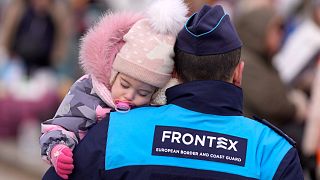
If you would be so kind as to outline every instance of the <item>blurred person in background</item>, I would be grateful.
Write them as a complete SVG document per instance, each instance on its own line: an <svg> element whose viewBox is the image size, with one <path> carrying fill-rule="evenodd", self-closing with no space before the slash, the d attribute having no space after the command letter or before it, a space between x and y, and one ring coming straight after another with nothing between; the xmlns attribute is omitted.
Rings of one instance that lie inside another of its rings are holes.
<svg viewBox="0 0 320 180"><path fill-rule="evenodd" d="M304 156L311 158L308 164L311 168L315 166L314 157L319 147L320 132L319 95L319 84L318 80L319 68L318 64L320 47L320 0L311 0L306 4L305 0L301 0L301 5L299 5L301 10L300 15L293 14L290 16L296 16L297 22L292 31L288 34L286 39L280 52L277 53L273 60L273 63L279 72L281 79L288 87L300 89L308 95L310 100L310 106L308 114L306 118L305 127L302 138L302 149Z"/></svg>
<svg viewBox="0 0 320 180"><path fill-rule="evenodd" d="M281 24L281 17L277 16L275 10L270 7L263 7L248 11L238 18L236 23L240 36L244 43L243 54L243 58L246 63L246 70L244 71L243 88L248 90L245 94L245 113L249 116L256 115L267 119L280 128L284 124L291 122L295 119L305 118L304 110L303 112L297 111L300 106L296 105L287 98L288 93L286 87L282 82L276 70L273 66L271 61L273 56L279 49L282 35Z"/></svg>
<svg viewBox="0 0 320 180"><path fill-rule="evenodd" d="M64 5L61 1L49 0L16 0L10 1L4 13L0 37L2 55L0 58L0 84L1 88L0 107L0 133L3 138L12 137L17 138L19 149L27 154L31 151L32 148L37 148L37 145L25 143L34 141L30 138L37 136L34 132L38 132L39 124L41 120L50 118L58 106L59 97L57 93L58 89L58 83L57 74L53 71L56 63L61 59L65 52L66 27L63 20L66 15L66 10ZM33 156L24 156L28 158Z"/></svg>
<svg viewBox="0 0 320 180"><path fill-rule="evenodd" d="M296 90L289 91L286 86L282 81L277 71L272 63L272 58L276 52L280 49L282 37L282 19L276 12L272 6L260 6L244 13L236 19L236 26L244 45L242 58L244 59L246 66L243 75L243 83L242 87L244 91L244 112L246 116L251 117L255 115L261 118L264 118L285 132L297 142L298 149L301 154L301 145L303 129L302 121L306 119L308 102L306 95L303 92ZM304 159L305 158L301 158L303 166Z"/></svg>
<svg viewBox="0 0 320 180"><path fill-rule="evenodd" d="M27 75L30 76L36 70L40 68L52 68L64 54L66 45L65 41L66 37L65 19L66 13L62 4L54 0L13 0L7 10L4 19L1 35L1 42L10 59L20 59L23 63L26 69Z"/></svg>

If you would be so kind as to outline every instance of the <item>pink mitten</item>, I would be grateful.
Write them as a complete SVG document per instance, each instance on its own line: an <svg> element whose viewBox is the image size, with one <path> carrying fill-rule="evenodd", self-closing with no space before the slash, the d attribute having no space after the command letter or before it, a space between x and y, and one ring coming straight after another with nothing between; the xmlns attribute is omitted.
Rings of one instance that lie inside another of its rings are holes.
<svg viewBox="0 0 320 180"><path fill-rule="evenodd" d="M65 145L61 144L57 144L59 145L55 145L51 151L51 162L53 165L57 173L60 177L64 179L68 179L68 175L71 174L74 167L73 162L73 157L72 159L73 154L71 149Z"/></svg>

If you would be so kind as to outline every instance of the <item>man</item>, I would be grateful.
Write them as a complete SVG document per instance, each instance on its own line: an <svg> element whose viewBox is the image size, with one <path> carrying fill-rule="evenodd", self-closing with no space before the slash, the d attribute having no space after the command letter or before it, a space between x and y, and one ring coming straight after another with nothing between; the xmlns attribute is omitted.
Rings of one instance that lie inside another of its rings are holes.
<svg viewBox="0 0 320 180"><path fill-rule="evenodd" d="M240 87L244 63L240 60L241 48L242 44L230 21L229 16L225 14L221 6L204 6L198 13L190 17L178 35L175 49L176 53L175 60L176 76L182 84L169 88L166 92L168 104L160 107L147 107L137 108L125 114L112 112L108 118L103 120L91 129L83 140L74 151L75 169L71 178L78 179L214 179L303 179L301 167L296 149L292 140L263 120L252 120L242 116L242 91ZM54 177L52 169L46 173L45 178Z"/></svg>

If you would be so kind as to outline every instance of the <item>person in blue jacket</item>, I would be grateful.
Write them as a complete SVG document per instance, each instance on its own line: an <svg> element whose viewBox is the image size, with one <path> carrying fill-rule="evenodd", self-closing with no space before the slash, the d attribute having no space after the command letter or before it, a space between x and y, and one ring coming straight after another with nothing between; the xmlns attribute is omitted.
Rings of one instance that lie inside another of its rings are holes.
<svg viewBox="0 0 320 180"><path fill-rule="evenodd" d="M189 18L178 35L175 46L175 75L181 83L166 90L167 104L159 107L142 107L136 108L127 113L112 112L103 120L89 130L88 134L76 148L74 152L75 166L71 179L191 179L291 179L297 180L303 179L303 174L295 144L291 139L266 121L261 119L250 119L242 115L243 99L241 85L242 73L244 66L244 62L240 60L242 43L228 16L220 5L212 7L205 5L200 11ZM53 179L58 178L52 168L45 174L44 179Z"/></svg>

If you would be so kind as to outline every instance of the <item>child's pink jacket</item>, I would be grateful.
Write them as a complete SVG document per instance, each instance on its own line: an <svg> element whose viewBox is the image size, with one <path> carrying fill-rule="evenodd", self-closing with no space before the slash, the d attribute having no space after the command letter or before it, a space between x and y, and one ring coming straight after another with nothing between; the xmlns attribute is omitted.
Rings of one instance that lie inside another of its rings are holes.
<svg viewBox="0 0 320 180"><path fill-rule="evenodd" d="M42 136L40 137L41 155L44 160L50 160L49 154L54 145L60 143L64 144L73 149L83 137L88 129L107 114L114 105L110 90L111 86L110 82L114 79L112 72L112 66L114 58L124 44L123 37L129 30L133 24L143 17L141 14L137 13L124 12L115 14L107 14L101 18L99 22L85 34L81 42L80 53L80 63L82 67L87 75L82 77L73 84L70 90L63 100L56 114L52 119L48 120L41 124L41 128Z"/></svg>

